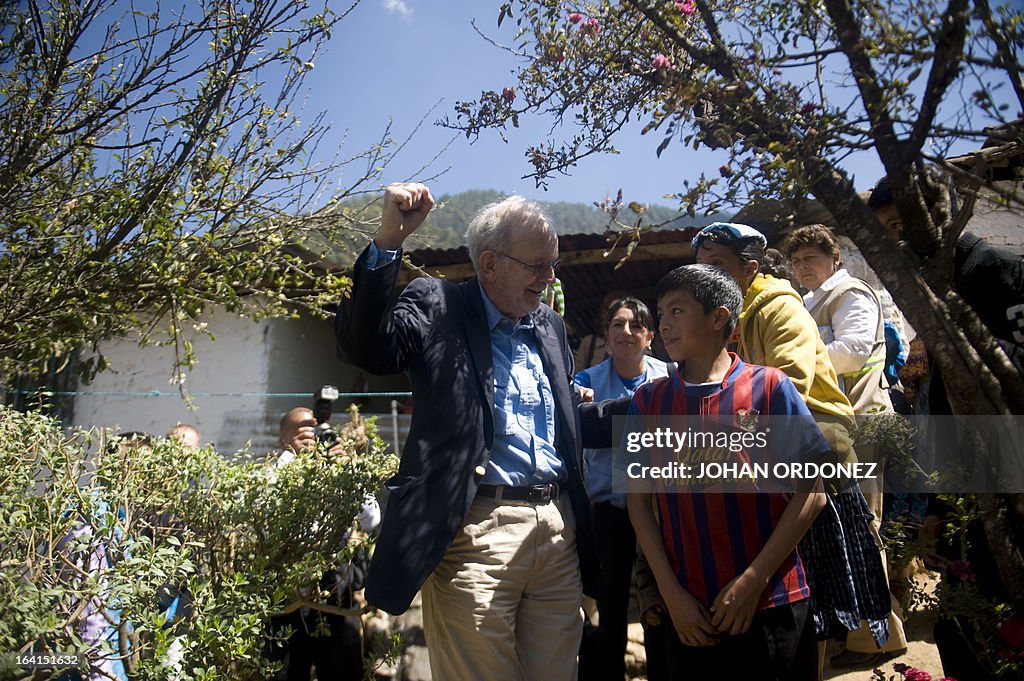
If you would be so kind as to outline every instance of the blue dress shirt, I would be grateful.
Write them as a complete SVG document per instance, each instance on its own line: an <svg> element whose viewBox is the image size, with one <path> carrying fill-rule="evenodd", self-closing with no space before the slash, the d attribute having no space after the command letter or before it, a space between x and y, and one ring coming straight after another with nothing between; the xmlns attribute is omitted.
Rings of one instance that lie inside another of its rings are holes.
<svg viewBox="0 0 1024 681"><path fill-rule="evenodd" d="M485 484L528 486L552 482L563 476L564 466L555 449L554 398L537 346L532 317L528 315L516 322L502 314L490 300L481 285L481 291L491 342L494 383L494 441L491 456L481 482ZM384 266L400 256L401 250L381 250L371 241L365 261L367 268L374 269Z"/></svg>
<svg viewBox="0 0 1024 681"><path fill-rule="evenodd" d="M481 285L481 292L490 334L494 381L494 446L482 483L521 486L541 484L554 481L563 474L563 465L555 449L554 400L550 384L537 348L533 319L528 315L516 322L502 314L490 300Z"/></svg>

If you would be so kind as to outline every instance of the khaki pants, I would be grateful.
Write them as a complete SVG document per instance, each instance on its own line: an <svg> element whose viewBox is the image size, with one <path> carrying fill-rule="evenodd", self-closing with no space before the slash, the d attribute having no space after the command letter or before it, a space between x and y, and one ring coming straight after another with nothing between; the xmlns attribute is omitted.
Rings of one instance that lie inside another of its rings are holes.
<svg viewBox="0 0 1024 681"><path fill-rule="evenodd" d="M574 681L577 677L577 657L582 635L582 591L575 537L575 521L568 496L564 495L556 501L545 504L476 498L464 526L422 589L424 629L433 681Z"/></svg>

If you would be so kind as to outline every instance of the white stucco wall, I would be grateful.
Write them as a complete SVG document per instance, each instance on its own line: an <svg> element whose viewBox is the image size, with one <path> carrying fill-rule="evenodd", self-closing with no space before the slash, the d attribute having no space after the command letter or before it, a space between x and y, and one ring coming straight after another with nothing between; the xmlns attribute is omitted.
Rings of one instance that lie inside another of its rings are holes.
<svg viewBox="0 0 1024 681"><path fill-rule="evenodd" d="M332 321L308 317L253 322L220 310L204 318L215 339L194 332L190 337L200 362L186 376L186 387L193 401L191 410L173 382L173 350L166 347L139 347L135 337L107 341L101 348L112 366L87 385L79 385L71 425L82 427L114 427L119 431L142 431L161 436L176 422L192 423L199 429L204 444L214 444L220 453L233 453L250 444L252 453L263 454L276 449L280 417L288 408L313 405L313 394L324 384L334 384L341 392L407 391L407 380L401 375L386 377L369 376L336 358ZM343 397L336 403L333 423L344 423L348 405L355 400L364 406L363 413L388 412L391 398L366 399ZM393 437L390 416L380 421L382 435L390 442ZM407 429L407 417L401 421Z"/></svg>
<svg viewBox="0 0 1024 681"><path fill-rule="evenodd" d="M79 386L74 406L73 425L87 428L113 426L120 430L139 430L162 436L176 422L191 423L199 429L204 443L213 443L224 451L234 451L242 444L232 432L238 430L238 419L246 420L246 414L264 415L265 398L260 395L266 391L269 347L266 341L271 321L254 322L223 311L210 313L204 320L215 339L194 332L191 337L199 362L186 376L186 387L192 395L194 409L190 409L173 382L173 350L168 347L140 347L134 337L106 341L100 348L112 366L95 377L92 383Z"/></svg>
<svg viewBox="0 0 1024 681"><path fill-rule="evenodd" d="M281 415L290 408L298 406L313 406L313 394L324 384L335 385L343 395L335 404L331 421L337 428L348 420L347 409L352 402L359 404L363 415L379 414L378 430L387 442L392 442L394 437L390 412L391 397L351 397L344 393L402 392L408 390L408 381L404 374L385 376L372 376L337 359L332 320L305 317L299 319L274 321L267 336L270 349L267 410L268 434L272 447ZM408 415L403 415L400 419L399 429L403 437L408 428ZM407 399L399 397L398 401L403 404Z"/></svg>

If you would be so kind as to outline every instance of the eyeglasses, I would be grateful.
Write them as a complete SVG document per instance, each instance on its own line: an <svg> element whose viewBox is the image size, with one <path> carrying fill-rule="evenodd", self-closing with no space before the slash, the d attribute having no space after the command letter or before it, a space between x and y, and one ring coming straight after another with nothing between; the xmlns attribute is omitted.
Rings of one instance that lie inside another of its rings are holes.
<svg viewBox="0 0 1024 681"><path fill-rule="evenodd" d="M561 264L561 260L557 259L551 262L538 264L531 264L525 262L505 253L498 253L498 255L509 259L515 262L533 274L535 278L539 278L547 274L549 268L557 275Z"/></svg>

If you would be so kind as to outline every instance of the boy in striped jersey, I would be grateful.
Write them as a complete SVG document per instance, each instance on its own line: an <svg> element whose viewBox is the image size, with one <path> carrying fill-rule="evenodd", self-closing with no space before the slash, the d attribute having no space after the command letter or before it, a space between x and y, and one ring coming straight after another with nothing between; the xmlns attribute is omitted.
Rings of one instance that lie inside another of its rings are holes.
<svg viewBox="0 0 1024 681"><path fill-rule="evenodd" d="M666 480L631 480L628 509L642 549L647 558L678 636L668 636L667 655L671 678L703 678L816 679L817 667L815 632L808 605L810 592L797 544L826 501L819 484L810 492L734 491L722 487L681 493ZM742 294L730 275L710 265L687 265L672 271L658 283L657 298L659 329L666 350L679 367L677 372L641 387L635 394L629 411L637 419L676 415L753 418L791 416L785 423L801 432L788 434L787 441L799 443L799 457L807 461L828 454L829 448L793 385L781 370L744 363L725 349L742 307Z"/></svg>

